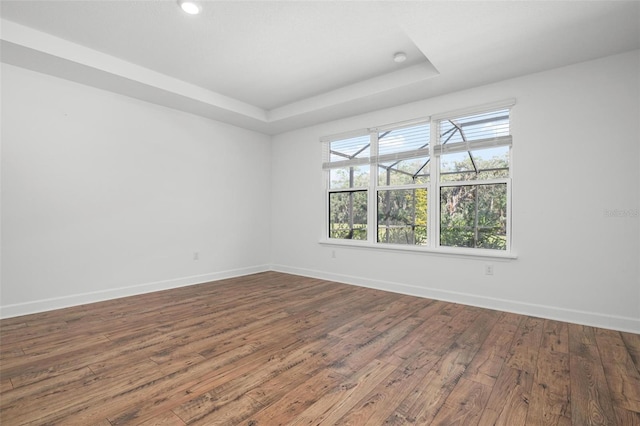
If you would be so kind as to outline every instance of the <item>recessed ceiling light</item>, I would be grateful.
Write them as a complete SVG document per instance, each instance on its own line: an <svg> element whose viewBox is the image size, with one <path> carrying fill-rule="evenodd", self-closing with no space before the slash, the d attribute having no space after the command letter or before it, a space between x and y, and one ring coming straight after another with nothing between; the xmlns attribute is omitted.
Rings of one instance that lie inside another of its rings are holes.
<svg viewBox="0 0 640 426"><path fill-rule="evenodd" d="M401 63L407 60L407 55L403 52L398 52L394 54L393 60L397 63Z"/></svg>
<svg viewBox="0 0 640 426"><path fill-rule="evenodd" d="M183 11L188 14L195 15L199 14L200 13L202 9L201 5L197 2L193 0L178 0L178 3Z"/></svg>

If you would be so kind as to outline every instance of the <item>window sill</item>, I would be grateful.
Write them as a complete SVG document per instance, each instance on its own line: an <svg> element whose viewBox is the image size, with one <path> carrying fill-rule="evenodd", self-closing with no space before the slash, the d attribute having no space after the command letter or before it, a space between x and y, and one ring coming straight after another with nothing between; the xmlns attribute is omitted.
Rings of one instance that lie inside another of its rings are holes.
<svg viewBox="0 0 640 426"><path fill-rule="evenodd" d="M326 239L318 241L320 245L339 247L358 248L387 251L396 252L403 252L420 253L438 255L456 257L495 259L513 260L518 258L517 254L513 251L508 252L499 250L481 249L451 248L446 247L436 248L417 246L412 246L389 244L372 244L367 241L339 240L333 240Z"/></svg>

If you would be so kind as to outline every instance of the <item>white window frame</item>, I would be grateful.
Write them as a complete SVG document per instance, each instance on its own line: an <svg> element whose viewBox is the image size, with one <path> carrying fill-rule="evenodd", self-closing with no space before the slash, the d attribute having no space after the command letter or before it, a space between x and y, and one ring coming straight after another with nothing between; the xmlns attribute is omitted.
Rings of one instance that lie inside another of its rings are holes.
<svg viewBox="0 0 640 426"><path fill-rule="evenodd" d="M370 245L371 235L371 231L370 227L372 216L372 212L370 211L372 178L371 173L371 161L367 163L370 168L369 185L365 187L343 188L338 188L334 189L330 188L330 170L324 168L324 164L328 163L330 155L329 151L330 143L335 141L369 135L371 144L371 131L368 129L363 129L326 137L321 139L323 145L323 166L324 218L323 233L321 239L321 243L327 244L332 243L354 245L361 245L365 246ZM367 190L367 240L341 239L329 238L329 234L330 230L329 226L330 214L329 210L330 204L329 199L331 193L352 192ZM365 164L360 161L357 161L353 164ZM349 161L341 162L339 165L345 164ZM369 159L374 155L371 151ZM370 150L374 149L372 144Z"/></svg>
<svg viewBox="0 0 640 426"><path fill-rule="evenodd" d="M499 140L484 140L476 143L472 142L468 144L470 150L496 145L509 146L509 176L504 178L466 181L440 181L440 155L448 152L438 146L438 121L503 109L512 109L516 100L508 100L454 111L392 124L333 135L322 138L324 156L326 161L330 142L353 137L369 135L371 145L370 150L370 170L368 192L367 219L367 240L357 240L329 238L329 193L340 192L339 188L332 191L329 184L329 170L323 165L324 222L322 228L322 234L319 242L325 245L347 247L361 247L381 250L419 252L459 256L514 259L518 257L512 246L512 183L513 157L511 142L511 131L507 142L504 137ZM507 197L506 228L506 250L440 246L440 191L441 187L490 185L492 184L506 184ZM380 132L421 124L430 122L429 167L429 184L382 186L378 185L379 170L378 163L378 136ZM411 245L384 243L377 242L377 195L379 190L408 189L426 188L428 197L427 224L427 245ZM510 113L510 127L513 120Z"/></svg>

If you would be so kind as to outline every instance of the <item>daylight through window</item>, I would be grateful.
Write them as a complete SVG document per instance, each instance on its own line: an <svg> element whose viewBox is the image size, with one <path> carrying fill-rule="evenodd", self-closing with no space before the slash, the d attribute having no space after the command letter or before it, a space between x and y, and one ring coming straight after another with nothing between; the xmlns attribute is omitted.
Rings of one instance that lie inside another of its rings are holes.
<svg viewBox="0 0 640 426"><path fill-rule="evenodd" d="M324 139L324 156L323 167L326 177L326 239L335 242L357 241L361 244L393 247L408 246L436 249L442 247L464 250L479 249L510 251L510 206L511 154L510 109L512 102L477 112L444 115L433 118L366 130L348 135Z"/></svg>

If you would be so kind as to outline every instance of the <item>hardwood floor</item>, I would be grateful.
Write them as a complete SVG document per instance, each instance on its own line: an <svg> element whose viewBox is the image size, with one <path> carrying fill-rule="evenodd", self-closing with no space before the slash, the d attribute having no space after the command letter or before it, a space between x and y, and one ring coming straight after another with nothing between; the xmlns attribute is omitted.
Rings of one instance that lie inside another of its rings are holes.
<svg viewBox="0 0 640 426"><path fill-rule="evenodd" d="M390 293L268 271L261 274L0 321L0 421L1 425L46 424L81 425L207 425L232 424L249 425L402 425L640 425L640 335L631 334Z"/></svg>

